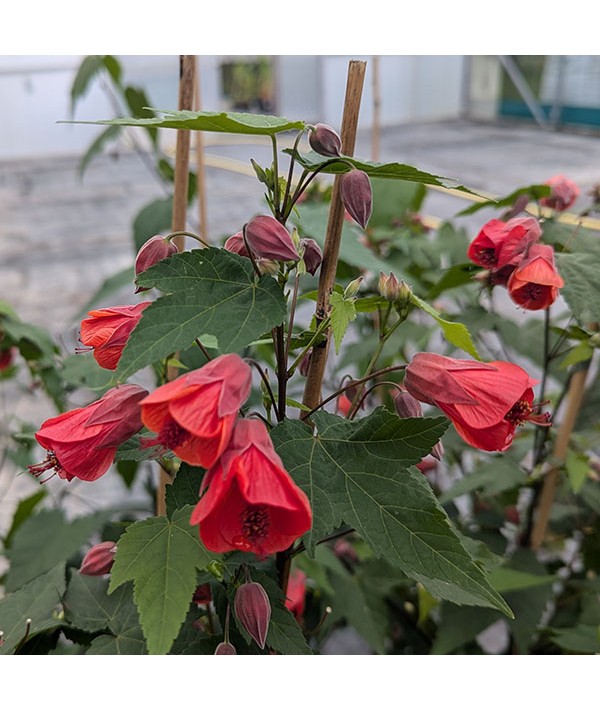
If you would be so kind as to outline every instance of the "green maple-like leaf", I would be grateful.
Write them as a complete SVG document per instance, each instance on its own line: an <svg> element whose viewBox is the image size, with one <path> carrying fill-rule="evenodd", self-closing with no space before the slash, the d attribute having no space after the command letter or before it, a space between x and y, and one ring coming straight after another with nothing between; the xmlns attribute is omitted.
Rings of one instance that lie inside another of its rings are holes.
<svg viewBox="0 0 600 711"><path fill-rule="evenodd" d="M111 572L110 594L126 581L134 581L134 597L149 654L167 654L187 614L196 585L197 570L205 568L216 556L206 551L199 540L197 528L189 525L192 506L187 506L174 512L170 519L164 516L151 518L132 524L119 540L114 565Z"/></svg>
<svg viewBox="0 0 600 711"><path fill-rule="evenodd" d="M355 528L377 555L383 557L423 584L434 595L457 603L493 607L510 615L510 609L488 582L483 572L464 547L446 514L437 501L424 477L413 465L428 453L449 424L444 418L413 418L401 419L381 407L367 417L353 423L328 413L317 413L311 417L316 426L316 434L306 425L297 421L284 421L271 432L277 450L291 475L309 497L313 513L313 528L307 535L307 548L312 551L317 542L343 522Z"/></svg>
<svg viewBox="0 0 600 711"><path fill-rule="evenodd" d="M139 118L127 117L90 122L86 121L68 122L64 123L77 123L98 124L116 126L133 126L198 130L212 132L220 132L249 135L274 135L282 131L295 130L303 130L305 126L304 121L294 121L281 117L234 112L210 112L206 111L198 112L184 110L178 111L170 110L150 109L163 116L154 118Z"/></svg>
<svg viewBox="0 0 600 711"><path fill-rule="evenodd" d="M286 315L286 306L281 290L274 279L266 275L258 279L249 260L218 248L206 248L172 255L141 274L137 280L138 285L157 288L167 293L145 309L141 319L129 338L120 360L116 374L121 381L144 367L194 343L196 338L209 333L217 338L221 352L237 352L283 321Z"/></svg>

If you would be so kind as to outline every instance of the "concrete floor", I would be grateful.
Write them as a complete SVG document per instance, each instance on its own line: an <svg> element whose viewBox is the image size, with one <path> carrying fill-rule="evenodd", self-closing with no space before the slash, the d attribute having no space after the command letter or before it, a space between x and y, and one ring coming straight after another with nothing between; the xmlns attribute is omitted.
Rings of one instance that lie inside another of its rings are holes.
<svg viewBox="0 0 600 711"><path fill-rule="evenodd" d="M159 184L137 155L124 153L115 159L106 155L92 163L82 181L77 174L78 156L59 156L53 159L0 162L0 298L12 302L22 319L44 326L62 343L72 343L78 329L77 313L104 279L133 262L134 253L131 237L132 219L142 206L164 194ZM587 190L600 181L600 139L594 135L545 132L533 126L489 124L454 121L447 123L408 125L383 131L381 138L381 160L407 163L439 175L455 178L466 186L500 196L521 186L543 181L557 173L563 173L578 183L583 192L575 208L588 204ZM214 240L237 231L253 214L262 211L262 185L244 175L211 168L207 172L209 232ZM41 397L32 395L24 388L0 388L0 419L14 417L36 423L53 414ZM91 485L72 482L70 492L74 511L82 513L128 494L117 480L106 477ZM18 499L38 486L27 476L16 477L14 468L6 463L0 471L0 530L4 529ZM210 146L208 153L248 162L251 156L266 164L269 150L263 146L234 144ZM432 191L425 202L425 213L448 219L466 206L463 201ZM356 156L370 157L370 134L359 134ZM474 231L487 219L480 214L460 221ZM132 298L130 288L112 298L111 303L129 303ZM67 485L54 479L48 487L55 494Z"/></svg>

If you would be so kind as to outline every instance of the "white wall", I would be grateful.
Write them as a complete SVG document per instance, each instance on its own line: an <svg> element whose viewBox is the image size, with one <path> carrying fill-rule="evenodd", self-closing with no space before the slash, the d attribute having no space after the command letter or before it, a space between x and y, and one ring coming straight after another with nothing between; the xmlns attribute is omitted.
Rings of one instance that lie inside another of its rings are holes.
<svg viewBox="0 0 600 711"><path fill-rule="evenodd" d="M0 58L0 160L31 157L82 153L101 129L94 127L56 123L70 118L70 88L82 56L14 56L6 55ZM382 56L380 60L382 126L389 126L420 120L434 120L457 117L460 111L462 56ZM293 55L275 57L278 112L291 119L302 119L312 122L320 121L339 127L344 96L348 63L350 59L365 59L368 64L360 121L361 128L369 127L372 117L371 57ZM177 104L178 57L173 55L145 56L128 55L119 57L123 66L125 83L141 85L148 93L150 105L159 108L175 108ZM220 56L201 56L199 60L204 110L222 110L223 104L220 89ZM111 117L115 114L110 102L95 83L87 96L78 104L75 119L91 121Z"/></svg>

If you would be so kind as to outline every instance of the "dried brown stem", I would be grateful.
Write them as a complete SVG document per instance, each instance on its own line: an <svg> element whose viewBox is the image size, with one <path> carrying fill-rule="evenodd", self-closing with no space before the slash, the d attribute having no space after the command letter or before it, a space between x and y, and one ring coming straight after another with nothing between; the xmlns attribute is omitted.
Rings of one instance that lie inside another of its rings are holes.
<svg viewBox="0 0 600 711"><path fill-rule="evenodd" d="M335 281L344 215L344 207L341 200L341 176L337 176L334 182L333 192L325 241L319 281L316 314L317 326L329 315L330 297ZM342 151L344 155L352 156L354 152L359 113L366 66L366 62L352 60L349 64L341 131ZM326 341L313 347L304 393L303 404L311 410L321 401L321 390L329 346L329 333L326 333ZM300 416L306 418L304 413Z"/></svg>

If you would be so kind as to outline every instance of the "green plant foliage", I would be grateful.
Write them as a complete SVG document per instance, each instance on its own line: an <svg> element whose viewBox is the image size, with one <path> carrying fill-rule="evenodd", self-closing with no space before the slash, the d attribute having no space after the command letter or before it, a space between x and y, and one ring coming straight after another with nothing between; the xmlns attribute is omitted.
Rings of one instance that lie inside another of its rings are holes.
<svg viewBox="0 0 600 711"><path fill-rule="evenodd" d="M11 547L13 537L21 525L30 517L37 506L46 496L46 491L42 489L19 502L15 511L10 528L4 537L4 547L7 549Z"/></svg>
<svg viewBox="0 0 600 711"><path fill-rule="evenodd" d="M373 178L401 180L442 187L448 187L474 194L472 190L460 185L455 179L438 176L422 171L412 166L394 162L388 163L377 163L358 159L353 157L345 156L339 159L326 158L312 151L306 154L302 154L291 150L286 150L289 154L294 155L299 164L311 171L318 171L331 174L342 174L348 172L353 168L360 170Z"/></svg>
<svg viewBox="0 0 600 711"><path fill-rule="evenodd" d="M551 192L551 188L547 185L535 184L520 188L503 197L483 201L475 203L458 213L458 216L464 216L473 214L479 210L487 208L512 207L519 197L525 196L530 200L539 200L540 198L549 196Z"/></svg>
<svg viewBox="0 0 600 711"><path fill-rule="evenodd" d="M67 522L61 510L54 509L40 512L26 519L15 533L6 554L10 561L10 567L4 582L7 591L11 592L18 589L41 574L53 568L59 563L64 563L77 553L89 540L93 533L110 518L110 512L101 512Z"/></svg>
<svg viewBox="0 0 600 711"><path fill-rule="evenodd" d="M61 598L65 588L65 563L58 563L50 569L29 582L20 589L7 595L4 599L0 600L0 628L3 632L3 642L0 646L0 655L12 654L24 638L27 630L27 620L31 620L30 625L29 637L33 637L41 632L59 627L63 623L59 617Z"/></svg>
<svg viewBox="0 0 600 711"><path fill-rule="evenodd" d="M449 521L420 472L409 467L427 454L438 440L447 425L445 418L399 418L380 408L369 416L353 423L323 412L312 416L317 428L317 436L303 423L288 421L277 426L272 433L277 450L291 474L308 495L313 511L313 529L307 536L308 550L313 550L318 541L344 522L357 530L374 552L419 581L434 595L463 604L476 604L493 607L510 614L509 609L461 544Z"/></svg>
<svg viewBox="0 0 600 711"><path fill-rule="evenodd" d="M146 648L136 609L132 599L133 585L125 584L112 594L108 595L108 581L105 577L87 576L74 571L69 582L64 600L65 619L71 627L90 633L111 633L99 635L93 641L87 654L146 654Z"/></svg>
<svg viewBox="0 0 600 711"><path fill-rule="evenodd" d="M334 339L336 353L339 353L342 342L349 325L357 317L357 311L354 303L355 299L353 297L347 298L337 292L333 292L330 297L331 311L331 326Z"/></svg>
<svg viewBox="0 0 600 711"><path fill-rule="evenodd" d="M161 128L184 129L248 135L262 135L271 136L281 132L292 130L304 130L305 124L301 121L291 121L285 118L256 114L229 112L213 112L175 111L155 109L150 109L156 113L163 115L155 118L142 118L128 117L90 122L76 122L85 123L125 126L135 126Z"/></svg>
<svg viewBox="0 0 600 711"><path fill-rule="evenodd" d="M276 282L268 275L257 279L249 260L219 248L208 248L174 255L158 263L140 275L137 281L141 286L155 286L168 294L160 298L145 309L141 319L127 343L117 369L117 378L124 379L158 359L166 357L178 349L190 346L196 338L206 333L216 336L222 352L237 352L285 319L285 302Z"/></svg>
<svg viewBox="0 0 600 711"><path fill-rule="evenodd" d="M580 324L584 324L595 321L600 321L600 284L598 277L600 270L600 248L598 251L589 253L557 254L556 261L558 269L565 282L564 286L561 290L562 295Z"/></svg>
<svg viewBox="0 0 600 711"><path fill-rule="evenodd" d="M173 197L159 198L149 203L140 210L133 223L133 235L134 245L137 252L148 239L155 235L169 232L171 227L173 206ZM133 283L133 274L131 281Z"/></svg>
<svg viewBox="0 0 600 711"><path fill-rule="evenodd" d="M477 360L481 360L467 327L462 324L449 321L443 318L436 309L411 293L411 300L416 306L427 313L434 318L441 328L445 338L448 342L466 352Z"/></svg>
<svg viewBox="0 0 600 711"><path fill-rule="evenodd" d="M196 571L205 568L216 556L206 551L199 540L197 529L189 524L192 507L187 506L172 513L171 518L163 517L149 518L132 524L119 540L114 565L111 572L110 594L127 581L134 581L134 597L149 654L164 654L168 652L187 614L196 585Z"/></svg>

